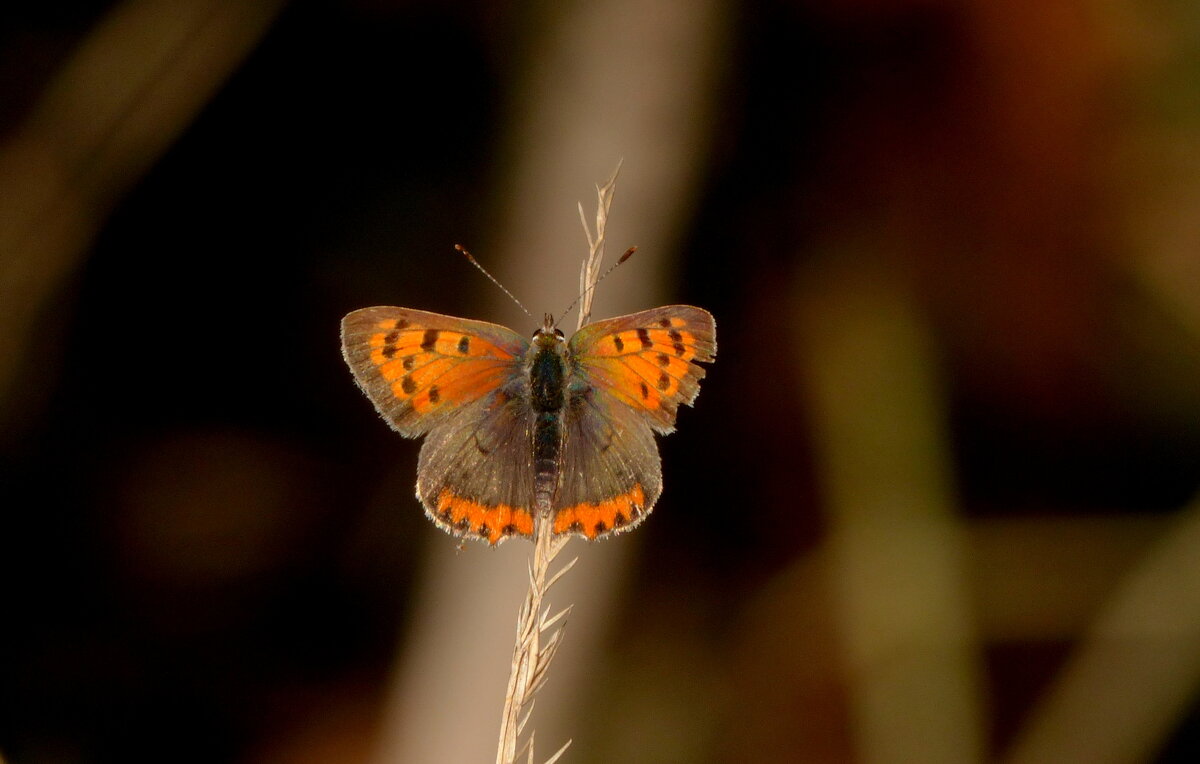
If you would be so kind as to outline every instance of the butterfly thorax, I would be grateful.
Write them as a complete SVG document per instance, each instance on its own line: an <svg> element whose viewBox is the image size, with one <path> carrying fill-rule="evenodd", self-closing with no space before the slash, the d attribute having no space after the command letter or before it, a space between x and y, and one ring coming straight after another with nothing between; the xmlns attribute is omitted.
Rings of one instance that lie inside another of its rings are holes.
<svg viewBox="0 0 1200 764"><path fill-rule="evenodd" d="M567 365L566 359L567 347L560 334L539 330L535 335L530 354L529 374L531 401L534 410L540 412L556 412L561 410L564 404L564 393Z"/></svg>
<svg viewBox="0 0 1200 764"><path fill-rule="evenodd" d="M568 349L561 332L548 325L536 332L530 351L528 366L530 401L534 414L532 437L535 473L535 504L541 513L550 513L560 480L561 462L565 432L563 425L562 411L565 404L568 369Z"/></svg>

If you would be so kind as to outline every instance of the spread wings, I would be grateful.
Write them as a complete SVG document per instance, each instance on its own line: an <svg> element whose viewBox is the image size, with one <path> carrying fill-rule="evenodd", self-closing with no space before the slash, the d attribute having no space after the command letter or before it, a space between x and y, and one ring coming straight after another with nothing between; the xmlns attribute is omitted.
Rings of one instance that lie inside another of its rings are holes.
<svg viewBox="0 0 1200 764"><path fill-rule="evenodd" d="M359 385L386 421L405 437L428 436L421 449L417 493L430 517L453 534L475 536L494 544L511 535L532 536L533 453L530 438L533 415L523 363L530 346L525 338L499 325L397 307L375 307L355 311L342 320L342 352ZM571 337L568 347L572 363L563 418L560 484L554 505L554 531L593 538L634 527L651 510L662 489L661 465L653 433L671 433L680 403L692 404L705 372L698 364L715 358L715 323L710 313L692 306L668 306L590 324Z"/></svg>

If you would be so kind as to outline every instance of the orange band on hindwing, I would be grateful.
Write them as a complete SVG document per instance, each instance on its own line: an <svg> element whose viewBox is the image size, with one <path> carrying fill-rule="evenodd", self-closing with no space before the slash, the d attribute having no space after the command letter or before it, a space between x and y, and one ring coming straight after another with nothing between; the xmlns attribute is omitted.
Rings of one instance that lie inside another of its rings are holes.
<svg viewBox="0 0 1200 764"><path fill-rule="evenodd" d="M492 545L511 535L533 536L533 519L528 510L503 504L495 505L486 505L454 494L449 488L444 488L438 496L436 518L456 532L465 535L474 535L486 540Z"/></svg>
<svg viewBox="0 0 1200 764"><path fill-rule="evenodd" d="M617 531L637 521L644 510L645 498L644 490L640 484L635 484L628 493L596 503L585 502L558 510L554 516L554 530L555 534L572 533L579 533L590 539L611 532Z"/></svg>

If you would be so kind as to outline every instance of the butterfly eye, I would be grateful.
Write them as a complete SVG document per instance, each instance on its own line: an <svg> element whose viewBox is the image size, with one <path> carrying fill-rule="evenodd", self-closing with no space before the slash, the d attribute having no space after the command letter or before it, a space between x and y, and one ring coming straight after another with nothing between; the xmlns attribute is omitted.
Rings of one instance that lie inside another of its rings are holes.
<svg viewBox="0 0 1200 764"><path fill-rule="evenodd" d="M555 333L557 337L561 339L565 338L565 335L563 331L557 328L554 329Z"/></svg>

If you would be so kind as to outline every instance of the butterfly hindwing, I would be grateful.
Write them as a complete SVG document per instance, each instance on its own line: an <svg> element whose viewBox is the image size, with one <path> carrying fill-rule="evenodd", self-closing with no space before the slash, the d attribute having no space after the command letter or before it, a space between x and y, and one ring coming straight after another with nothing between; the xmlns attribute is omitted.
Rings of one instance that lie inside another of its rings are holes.
<svg viewBox="0 0 1200 764"><path fill-rule="evenodd" d="M556 533L578 533L590 538L630 529L638 524L652 508L662 490L661 464L650 423L637 411L606 397L604 392L593 387L573 397L564 412L566 435L562 455L562 480L555 504L554 529Z"/></svg>
<svg viewBox="0 0 1200 764"><path fill-rule="evenodd" d="M514 379L506 387L466 405L461 416L436 426L427 435L419 456L417 493L431 519L455 534L475 536L494 544L512 535L533 536L533 456L529 441L532 413L527 396L522 394L523 379Z"/></svg>
<svg viewBox="0 0 1200 764"><path fill-rule="evenodd" d="M406 438L420 436L470 403L499 388L513 375L529 345L527 339L500 325L397 307L371 307L349 313L342 321L342 352L358 383L386 421Z"/></svg>

